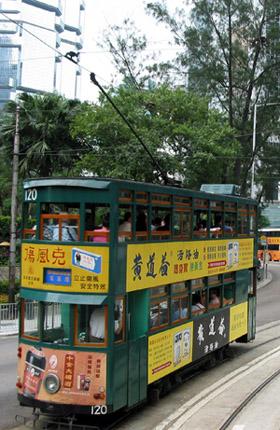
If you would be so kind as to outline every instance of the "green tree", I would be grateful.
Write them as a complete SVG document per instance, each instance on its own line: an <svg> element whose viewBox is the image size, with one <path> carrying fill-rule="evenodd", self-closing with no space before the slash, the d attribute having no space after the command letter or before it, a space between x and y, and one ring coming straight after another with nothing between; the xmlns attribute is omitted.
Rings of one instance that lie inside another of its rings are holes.
<svg viewBox="0 0 280 430"><path fill-rule="evenodd" d="M79 160L84 153L85 148L82 141L72 138L69 131L70 123L78 112L81 104L78 100L69 100L57 94L35 95L30 95L26 93L21 93L16 102L8 102L4 109L1 117L0 140L0 146L6 159L10 163L13 151L15 128L15 114L17 104L20 108L19 117L20 151L19 156L19 170L21 177L28 176L50 176L56 174L60 174L70 175L73 170L76 161Z"/></svg>
<svg viewBox="0 0 280 430"><path fill-rule="evenodd" d="M263 104L279 101L277 88L279 77L280 46L279 29L280 4L274 0L264 0L260 2L253 2L249 0L193 0L190 14L187 0L185 9L177 10L174 16L170 14L164 1L160 2L148 3L147 10L155 17L158 22L166 25L173 35L175 44L183 48L174 60L174 70L179 70L184 67L189 76L189 90L203 96L211 96L211 101L227 115L229 125L237 131L237 136L241 146L240 152L234 163L234 182L241 184L244 193L248 184L249 174L256 153L261 153L265 148L267 133L264 140L260 134L254 154L252 150L252 119L253 107L254 103ZM270 130L275 130L275 124L279 117L279 110L269 108L270 120L274 125ZM261 127L263 131L267 131L270 127L264 122ZM262 118L258 118L260 127ZM268 117L263 115L263 120Z"/></svg>
<svg viewBox="0 0 280 430"><path fill-rule="evenodd" d="M239 148L238 143L232 139L233 130L229 127L222 114L216 110L209 108L208 100L189 94L180 88L170 89L166 84L151 91L138 91L133 87L121 86L110 94L111 98L140 136L156 159L164 172L171 176L179 174L184 178L185 184L198 189L202 182L222 182L226 166L230 166ZM86 172L102 176L107 176L144 181L158 181L158 172L145 151L139 142L128 127L114 110L106 98L102 94L99 105L92 105L84 104L81 113L75 119L71 126L73 138L79 136L87 146L91 145L92 149L77 165L76 173Z"/></svg>

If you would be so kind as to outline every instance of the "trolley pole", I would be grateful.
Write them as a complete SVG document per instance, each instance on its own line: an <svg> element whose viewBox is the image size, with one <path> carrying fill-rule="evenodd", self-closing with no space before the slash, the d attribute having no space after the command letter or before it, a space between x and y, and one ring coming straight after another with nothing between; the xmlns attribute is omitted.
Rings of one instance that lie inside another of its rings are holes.
<svg viewBox="0 0 280 430"><path fill-rule="evenodd" d="M19 148L19 105L16 108L16 116L15 133L14 140L13 163L12 190L11 201L11 220L10 243L9 268L9 303L14 303L15 289L16 267L16 219L17 201L18 179L18 170Z"/></svg>

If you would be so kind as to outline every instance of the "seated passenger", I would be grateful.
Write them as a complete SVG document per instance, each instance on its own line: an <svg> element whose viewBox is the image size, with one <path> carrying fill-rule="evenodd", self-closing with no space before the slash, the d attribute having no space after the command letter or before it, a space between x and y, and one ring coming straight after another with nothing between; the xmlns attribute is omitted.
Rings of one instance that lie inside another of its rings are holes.
<svg viewBox="0 0 280 430"><path fill-rule="evenodd" d="M91 342L100 341L104 341L105 337L105 309L102 307L96 307L98 308L94 309L91 315L89 323L90 329L90 340Z"/></svg>
<svg viewBox="0 0 280 430"><path fill-rule="evenodd" d="M164 218L164 224L157 228L157 231L169 231L170 229L170 214L168 214L170 213L166 214Z"/></svg>
<svg viewBox="0 0 280 430"><path fill-rule="evenodd" d="M220 305L220 300L218 296L217 291L215 289L210 291L210 300L209 305Z"/></svg>
<svg viewBox="0 0 280 430"><path fill-rule="evenodd" d="M77 233L75 228L69 225L71 220L68 218L64 218L66 219L62 219L62 231L61 240L64 241L77 241ZM53 232L52 240L54 241L58 241L59 239L59 226L58 224L54 227ZM67 213L63 212L59 214L62 215L68 215Z"/></svg>
<svg viewBox="0 0 280 430"><path fill-rule="evenodd" d="M97 233L105 232L109 232L110 218L110 217L109 213L107 213L103 215L102 220L102 226L100 229L96 229L92 232L99 232ZM97 236L93 236L93 242L108 242L108 235L103 235L105 236L99 235Z"/></svg>
<svg viewBox="0 0 280 430"><path fill-rule="evenodd" d="M213 229L213 230L211 228L211 231L217 231L222 231L222 218L219 214L216 219L215 226ZM224 228L225 232L232 232L232 227L228 226L225 225Z"/></svg>
<svg viewBox="0 0 280 430"><path fill-rule="evenodd" d="M188 317L187 316L187 309L185 308L181 308L181 316L180 313L180 309L178 301L174 301L173 306L173 319L174 321Z"/></svg>
<svg viewBox="0 0 280 430"><path fill-rule="evenodd" d="M132 219L131 212L126 212L124 216L124 220L123 221L119 226L118 232L131 232L132 230ZM119 237L119 241L123 242L127 240L130 240L130 237L125 236L127 235L121 235L120 233Z"/></svg>
<svg viewBox="0 0 280 430"><path fill-rule="evenodd" d="M200 294L196 293L194 293L192 299L192 313L196 315L200 315L200 314L204 313L205 309L201 302ZM197 311L202 310L199 312Z"/></svg>

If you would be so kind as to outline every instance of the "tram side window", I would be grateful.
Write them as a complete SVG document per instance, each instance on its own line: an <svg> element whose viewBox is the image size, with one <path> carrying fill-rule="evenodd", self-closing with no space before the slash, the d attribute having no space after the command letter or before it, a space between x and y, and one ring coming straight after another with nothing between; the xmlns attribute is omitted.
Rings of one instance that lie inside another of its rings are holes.
<svg viewBox="0 0 280 430"><path fill-rule="evenodd" d="M91 343L99 345L104 345L106 340L106 331L107 307L103 306L91 305L77 305L75 308L75 320L77 326L75 330L76 334L75 343Z"/></svg>
<svg viewBox="0 0 280 430"><path fill-rule="evenodd" d="M193 227L195 237L198 239L204 239L208 237L207 229L208 227L208 215L207 211L199 210L194 210L194 229Z"/></svg>
<svg viewBox="0 0 280 430"><path fill-rule="evenodd" d="M235 284L233 283L229 283L231 284L225 284L224 287L224 297L223 302L224 306L229 305L230 305L235 302L234 295L234 290Z"/></svg>
<svg viewBox="0 0 280 430"><path fill-rule="evenodd" d="M157 302L152 302L150 305L150 329L152 330L156 330L161 328L164 327L169 324L169 299L165 299Z"/></svg>
<svg viewBox="0 0 280 430"><path fill-rule="evenodd" d="M125 305L124 298L117 298L115 301L115 311L114 322L115 328L114 326L115 334L115 343L119 343L124 341L125 331Z"/></svg>
<svg viewBox="0 0 280 430"><path fill-rule="evenodd" d="M205 293L203 295L203 291L196 291L192 293L192 316L198 316L204 313L206 309L206 308L205 304L202 303L203 299L207 293L205 289Z"/></svg>
<svg viewBox="0 0 280 430"><path fill-rule="evenodd" d="M118 237L119 242L124 242L131 241L132 239L132 232L133 218L132 220L133 213L133 209L132 205L120 204L119 207L119 222Z"/></svg>
<svg viewBox="0 0 280 430"><path fill-rule="evenodd" d="M23 225L23 229L22 233L23 235L23 239L30 239L35 240L36 238L36 232L37 228L36 223L36 216L37 204L35 203L24 203ZM8 237L7 240L9 239Z"/></svg>
<svg viewBox="0 0 280 430"><path fill-rule="evenodd" d="M21 336L25 337L29 337L31 338L39 341L39 321L40 323L39 314L39 302L35 300L31 300L25 299L26 300L22 300L22 309L23 315L21 331Z"/></svg>
<svg viewBox="0 0 280 430"><path fill-rule="evenodd" d="M209 308L212 309L216 308L221 306L221 288L219 287L214 287L216 288L211 288L209 292Z"/></svg>
<svg viewBox="0 0 280 430"><path fill-rule="evenodd" d="M189 295L183 295L185 296L175 297L172 300L172 319L174 323L183 319L187 319L189 314L188 315L189 301Z"/></svg>
<svg viewBox="0 0 280 430"><path fill-rule="evenodd" d="M151 226L152 234L152 240L163 240L161 239L167 240L171 238L171 210L166 208L159 207L153 206L152 209L152 222Z"/></svg>
<svg viewBox="0 0 280 430"><path fill-rule="evenodd" d="M148 239L148 228L149 222L148 207L144 206L137 205L136 227L136 240L139 241L147 241Z"/></svg>
<svg viewBox="0 0 280 430"><path fill-rule="evenodd" d="M102 204L96 203L98 204L86 204L85 211L85 229L84 240L88 242L98 242L100 243L105 242L109 242L110 222L110 208L109 204Z"/></svg>
<svg viewBox="0 0 280 430"><path fill-rule="evenodd" d="M191 211L181 210L177 209L179 210L175 210L174 215L174 237L177 238L190 238L191 236Z"/></svg>
<svg viewBox="0 0 280 430"><path fill-rule="evenodd" d="M71 316L70 308L70 304L63 303L49 302L43 302L43 340L44 342L60 344L69 344L70 338L70 314Z"/></svg>
<svg viewBox="0 0 280 430"><path fill-rule="evenodd" d="M69 203L62 204L54 203L44 203L41 208L40 231L40 239L47 240L72 242L73 241L78 241L80 232L80 211L79 204Z"/></svg>

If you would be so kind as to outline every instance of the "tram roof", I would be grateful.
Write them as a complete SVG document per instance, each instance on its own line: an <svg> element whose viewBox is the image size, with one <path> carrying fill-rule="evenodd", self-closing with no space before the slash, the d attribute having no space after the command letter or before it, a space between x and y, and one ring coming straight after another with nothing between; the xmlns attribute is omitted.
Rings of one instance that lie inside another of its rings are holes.
<svg viewBox="0 0 280 430"><path fill-rule="evenodd" d="M113 183L116 183L123 187L128 187L132 189L136 186L140 188L144 186L154 188L158 192L162 193L165 191L177 189L180 195L182 191L186 191L191 195L199 196L202 198L212 199L219 196L224 199L243 200L248 203L255 204L257 203L252 199L232 194L228 194L225 192L215 192L207 190L193 190L181 187L176 187L168 185L133 181L129 180L109 178L91 177L75 177L71 178L67 177L46 177L44 178L30 178L23 181L23 188L26 189L36 187L75 187L95 189L105 190L110 188Z"/></svg>

